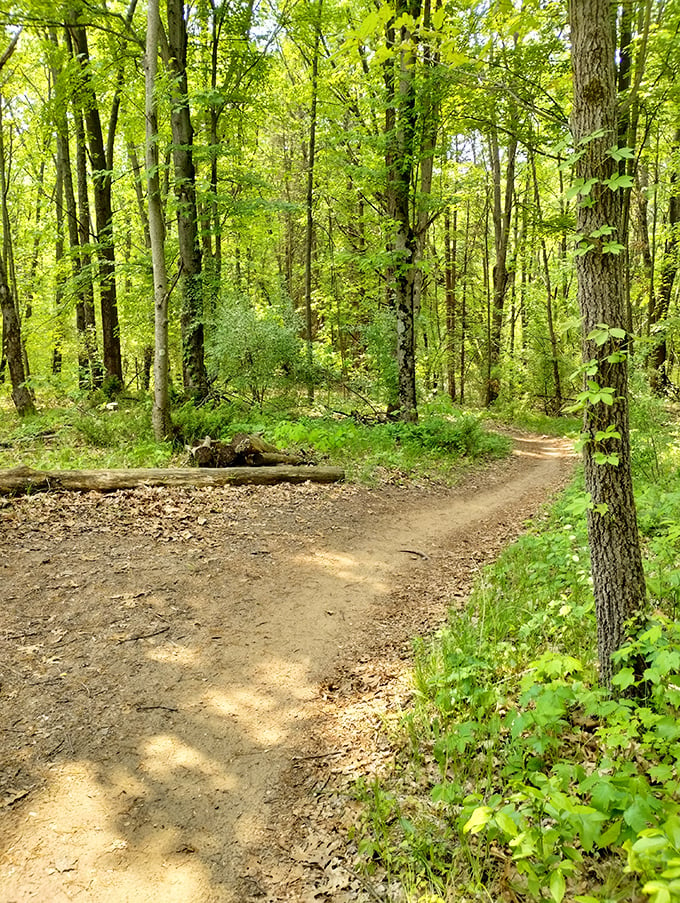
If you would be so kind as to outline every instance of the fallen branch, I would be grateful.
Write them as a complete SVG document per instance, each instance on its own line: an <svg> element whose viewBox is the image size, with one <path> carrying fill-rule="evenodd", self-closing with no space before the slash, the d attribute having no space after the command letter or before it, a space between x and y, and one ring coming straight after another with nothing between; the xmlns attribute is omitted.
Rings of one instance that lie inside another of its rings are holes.
<svg viewBox="0 0 680 903"><path fill-rule="evenodd" d="M0 494L16 494L42 490L96 491L104 492L148 486L157 487L213 487L248 484L269 485L283 482L298 483L309 481L320 483L338 482L344 480L344 472L341 468L326 466L294 466L281 465L265 467L192 468L155 469L149 468L106 470L45 471L22 467L0 471Z"/></svg>

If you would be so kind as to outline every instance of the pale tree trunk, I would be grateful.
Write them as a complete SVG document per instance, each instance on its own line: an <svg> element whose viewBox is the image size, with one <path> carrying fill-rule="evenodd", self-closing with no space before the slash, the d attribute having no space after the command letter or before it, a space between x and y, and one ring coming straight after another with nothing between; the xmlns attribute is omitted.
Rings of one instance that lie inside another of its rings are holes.
<svg viewBox="0 0 680 903"><path fill-rule="evenodd" d="M154 366L154 398L152 416L154 434L157 441L165 439L171 431L169 391L168 322L168 283L165 256L165 234L164 211L159 178L158 125L157 103L155 93L156 87L160 22L159 0L148 0L146 45L144 62L145 74L146 162L147 170L148 232L151 251L154 289L154 329L155 343Z"/></svg>
<svg viewBox="0 0 680 903"><path fill-rule="evenodd" d="M196 191L196 174L193 155L193 131L189 103L187 69L187 43L186 12L183 0L167 0L167 47L161 46L172 81L171 124L173 143L172 151L177 201L177 222L181 267L180 286L182 307L180 320L181 324L183 359L183 383L186 393L198 399L207 394L207 377L204 360L204 324L202 259Z"/></svg>
<svg viewBox="0 0 680 903"><path fill-rule="evenodd" d="M586 405L584 425L585 438L584 461L586 488L593 506L588 513L588 530L597 621L600 676L603 684L610 687L614 669L612 655L626 639L629 620L640 613L645 601L645 588L633 492L629 440L627 362L625 350L626 303L621 255L603 250L603 242L614 239L625 245L622 229L622 191L612 191L603 182L617 173L617 165L609 152L617 139L617 100L614 69L614 57L609 0L572 0L570 7L573 83L572 129L575 145L582 154L576 165L576 178L596 179L587 203L578 206L577 231L588 245L588 251L577 257L578 295L583 324L583 361L597 361L597 372L589 379L600 387L610 389L612 404L595 400ZM592 339L593 330L602 335L603 323L608 333L602 345ZM612 429L619 436L598 441L596 435ZM613 235L603 238L596 234L604 226L614 227Z"/></svg>

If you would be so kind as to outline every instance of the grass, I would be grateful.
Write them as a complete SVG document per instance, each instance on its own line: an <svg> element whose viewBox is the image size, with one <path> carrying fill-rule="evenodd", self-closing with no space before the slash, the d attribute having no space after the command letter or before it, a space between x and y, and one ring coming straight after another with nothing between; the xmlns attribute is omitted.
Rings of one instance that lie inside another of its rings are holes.
<svg viewBox="0 0 680 903"><path fill-rule="evenodd" d="M486 430L480 416L458 411L442 416L426 415L419 424L385 423L364 424L351 417L255 413L236 404L181 405L172 414L178 440L160 443L153 441L149 401L121 400L116 410L109 410L103 400L56 407L20 421L10 409L0 407L0 467L29 466L41 469L60 469L177 466L187 463L183 443L192 444L207 435L225 440L238 432L257 432L281 448L304 449L313 460L343 465L349 480L369 483L427 478L449 483L466 463L504 456L509 452L510 441Z"/></svg>
<svg viewBox="0 0 680 903"><path fill-rule="evenodd" d="M357 838L364 870L401 885L405 900L434 903L518 900L581 903L672 903L680 899L680 627L674 619L680 597L680 448L676 432L655 400L645 399L634 404L633 458L638 489L637 496L651 604L647 630L620 652L619 697L609 698L597 685L594 605L592 597L580 478L564 493L547 518L503 554L479 579L465 612L452 614L445 630L416 642L413 674L414 700L395 746L395 767L379 780L363 781L356 791L366 810ZM644 691L636 701L625 692L637 679L629 662L645 660Z"/></svg>

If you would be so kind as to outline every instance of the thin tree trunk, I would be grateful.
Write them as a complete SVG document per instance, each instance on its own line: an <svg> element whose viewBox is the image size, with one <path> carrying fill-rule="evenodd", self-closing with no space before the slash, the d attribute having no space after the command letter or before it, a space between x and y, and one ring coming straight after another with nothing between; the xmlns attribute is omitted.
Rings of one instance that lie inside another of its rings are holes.
<svg viewBox="0 0 680 903"><path fill-rule="evenodd" d="M162 48L172 81L171 124L173 143L172 153L174 166L178 232L181 266L180 284L181 300L181 324L183 359L183 383L185 391L192 397L199 399L205 396L208 388L204 357L204 322L202 256L198 225L199 221L196 193L196 173L193 154L193 129L188 97L186 12L183 0L167 0L167 48Z"/></svg>
<svg viewBox="0 0 680 903"><path fill-rule="evenodd" d="M671 195L669 199L668 226L668 236L666 240L656 296L649 320L648 330L655 340L649 356L650 385L655 393L660 396L666 395L670 387L670 381L667 370L668 358L668 350L666 333L667 329L666 322L670 307L673 289L678 269L678 251L680 247L678 232L680 225L680 172L676 165L671 175ZM674 146L677 159L677 150L680 145L680 127L676 131Z"/></svg>
<svg viewBox="0 0 680 903"><path fill-rule="evenodd" d="M168 283L165 256L165 233L164 210L159 178L158 119L156 92L160 22L159 0L148 0L146 45L144 61L145 77L146 159L147 174L148 230L152 261L154 292L154 397L152 415L154 435L157 441L162 441L170 435L172 426L171 422L169 392L168 294Z"/></svg>
<svg viewBox="0 0 680 903"><path fill-rule="evenodd" d="M495 261L493 269L493 299L489 351L489 360L485 402L487 406L493 403L498 397L501 385L500 372L501 342L504 307L509 280L507 257L509 245L517 145L517 138L513 135L509 136L506 154L505 187L504 192L500 150L496 128L491 131L490 146L491 165L493 180L493 214Z"/></svg>
<svg viewBox="0 0 680 903"><path fill-rule="evenodd" d="M447 371L448 392L452 401L456 401L456 344L455 340L456 318L456 297L457 209L454 205L453 212L453 230L449 208L445 211L444 232L445 284Z"/></svg>
<svg viewBox="0 0 680 903"><path fill-rule="evenodd" d="M321 34L322 0L318 0L315 27L315 36L312 59L311 86L311 100L309 124L309 138L306 198L305 263L305 310L307 377L307 385L308 399L311 404L314 400L313 349L312 272L312 255L314 236L313 202L314 198L314 171L316 152L316 141L319 53Z"/></svg>
<svg viewBox="0 0 680 903"><path fill-rule="evenodd" d="M551 351L551 363L555 393L554 400L555 411L559 413L563 404L562 391L559 367L558 343L555 329L553 311L553 293L548 254L545 238L541 232L541 255L542 259L546 292L546 307L547 321ZM542 222L542 214L539 188L534 154L530 150L530 159L534 190L534 199L538 216L539 226Z"/></svg>
<svg viewBox="0 0 680 903"><path fill-rule="evenodd" d="M84 99L82 111L87 132L92 171L99 266L101 318L104 369L112 391L122 388L123 378L115 274L115 257L111 187L112 175L106 153L97 98L91 83L89 50L86 29L73 18L68 27L81 70Z"/></svg>

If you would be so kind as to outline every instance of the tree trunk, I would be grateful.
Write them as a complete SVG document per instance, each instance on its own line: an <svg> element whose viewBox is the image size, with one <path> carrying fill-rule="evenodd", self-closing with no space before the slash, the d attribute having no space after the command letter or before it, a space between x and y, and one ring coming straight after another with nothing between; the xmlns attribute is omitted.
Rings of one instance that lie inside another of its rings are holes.
<svg viewBox="0 0 680 903"><path fill-rule="evenodd" d="M94 288L90 265L92 257L90 249L91 223L88 188L87 167L87 158L84 128L80 109L76 106L73 116L76 145L76 158L78 225L80 251L78 255L79 275L79 291L80 303L77 309L78 328L84 348L84 356L87 360L87 370L81 373L80 388L99 388L103 382L103 366L98 354L95 309Z"/></svg>
<svg viewBox="0 0 680 903"><path fill-rule="evenodd" d="M393 262L391 276L397 331L397 346L396 353L400 418L408 423L418 420L415 371L415 308L417 253L417 237L411 221L412 180L415 164L417 110L415 73L417 58L414 45L415 39L405 24L400 27L400 50L394 51L394 26L388 28L388 49L396 54L396 59L388 59L389 75L385 77L388 91L386 121L387 206L394 232L391 244ZM421 10L421 0L398 0L395 11L397 21L405 13L417 19Z"/></svg>
<svg viewBox="0 0 680 903"><path fill-rule="evenodd" d="M305 309L307 380L308 399L311 404L314 400L313 351L312 270L312 257L314 234L313 204L314 198L314 171L316 152L316 141L319 51L321 35L322 0L318 0L316 16L311 78L311 103L309 123L309 143L306 200L305 261Z"/></svg>
<svg viewBox="0 0 680 903"><path fill-rule="evenodd" d="M489 349L488 375L486 389L486 406L490 405L498 398L501 383L500 376L501 341L504 307L509 280L507 257L509 245L517 145L517 138L513 135L509 136L506 155L505 189L503 192L501 159L497 133L493 128L490 141L491 164L493 179L493 201L492 210L493 216L495 260L493 270L493 297Z"/></svg>
<svg viewBox="0 0 680 903"><path fill-rule="evenodd" d="M92 170L99 267L103 355L104 368L112 389L122 388L123 379L115 275L115 256L111 189L112 185L112 175L106 155L99 109L95 92L92 86L89 72L90 60L86 29L74 20L68 26L81 71L84 100L82 110L87 133Z"/></svg>
<svg viewBox="0 0 680 903"><path fill-rule="evenodd" d="M170 435L172 426L170 413L169 386L168 301L168 283L165 256L165 234L164 207L161 195L159 172L158 123L156 88L160 21L159 0L148 0L146 45L144 58L145 78L146 162L147 169L148 234L151 253L154 290L154 397L152 415L154 435L157 441L162 441Z"/></svg>
<svg viewBox="0 0 680 903"><path fill-rule="evenodd" d="M649 356L650 383L655 394L662 396L668 393L670 382L666 368L668 354L666 334L667 327L666 322L670 307L673 289L678 269L678 252L680 245L678 230L680 226L680 199L678 166L671 173L671 195L669 199L668 226L668 235L665 244L657 293L648 321L648 330L655 341ZM680 139L680 128L677 128L675 138L674 147L676 160Z"/></svg>
<svg viewBox="0 0 680 903"><path fill-rule="evenodd" d="M449 208L446 209L444 227L445 284L446 328L447 372L448 393L452 401L456 402L456 349L455 338L456 316L456 294L457 208L453 208L453 231Z"/></svg>
<svg viewBox="0 0 680 903"><path fill-rule="evenodd" d="M177 218L180 255L181 326L183 361L183 383L185 391L192 397L199 399L207 394L207 377L204 360L204 326L202 257L198 226L198 211L196 195L196 174L193 156L193 130L188 97L186 12L183 0L167 0L167 56L165 61L170 73L172 86L171 107L172 151L177 201Z"/></svg>
<svg viewBox="0 0 680 903"><path fill-rule="evenodd" d="M612 191L603 182L617 173L617 165L609 152L617 139L617 109L610 7L608 0L574 0L570 5L573 87L572 131L576 148L582 153L576 165L576 178L595 181L586 204L579 204L576 232L585 237L577 261L578 296L583 323L583 362L597 364L597 372L588 379L593 398L586 406L584 424L585 440L584 459L585 479L592 506L588 513L589 542L597 619L600 677L604 686L610 686L614 670L612 655L626 639L627 622L641 611L645 600L645 588L633 492L629 440L626 338L626 308L621 255L604 250L604 242L613 238L623 245L621 191ZM602 239L602 226L615 227L611 236ZM598 398L598 390L607 388L605 400ZM612 438L601 438L608 430Z"/></svg>

